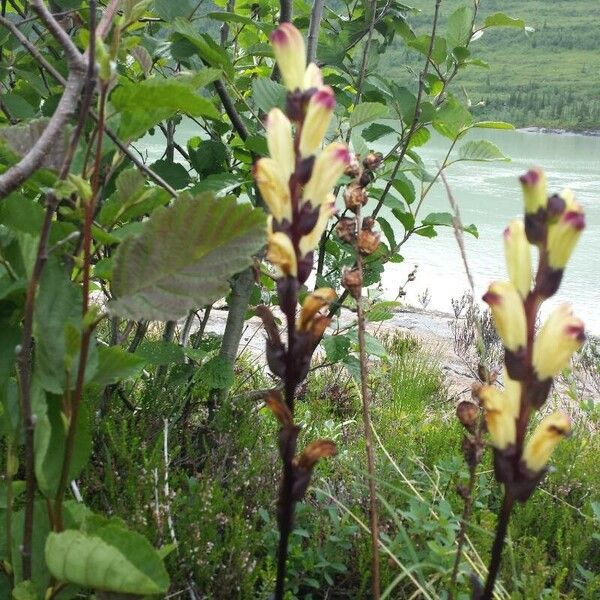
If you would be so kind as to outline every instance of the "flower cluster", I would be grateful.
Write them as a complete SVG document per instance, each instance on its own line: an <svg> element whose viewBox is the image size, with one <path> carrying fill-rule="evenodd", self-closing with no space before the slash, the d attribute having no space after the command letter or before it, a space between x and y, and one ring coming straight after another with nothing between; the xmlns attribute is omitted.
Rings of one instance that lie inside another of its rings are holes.
<svg viewBox="0 0 600 600"><path fill-rule="evenodd" d="M526 439L529 419L546 401L553 380L569 363L574 352L580 348L585 339L584 326L581 320L573 315L568 304L561 305L552 312L536 335L535 321L542 302L557 291L565 268L585 223L584 213L570 190L548 197L545 178L542 170L532 170L521 177L526 212L524 221L513 221L504 231L504 247L509 281L493 282L482 299L488 303L505 350L504 389L489 385L480 386L477 394L485 409L485 419L494 449L496 478L506 485L506 492L521 502L528 498L543 475L548 461L558 442L571 431L570 419L565 415L556 412L544 418L533 433ZM539 258L536 276L532 278L531 244L538 248Z"/></svg>

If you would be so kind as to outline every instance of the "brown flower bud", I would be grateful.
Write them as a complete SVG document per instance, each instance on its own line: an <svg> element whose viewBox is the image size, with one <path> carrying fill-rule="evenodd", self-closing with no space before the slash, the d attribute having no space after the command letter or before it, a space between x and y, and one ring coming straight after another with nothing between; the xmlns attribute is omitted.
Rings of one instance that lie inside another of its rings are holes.
<svg viewBox="0 0 600 600"><path fill-rule="evenodd" d="M336 232L339 238L346 243L353 244L356 234L356 223L354 218L341 218L338 222L336 226Z"/></svg>
<svg viewBox="0 0 600 600"><path fill-rule="evenodd" d="M354 182L347 186L344 192L344 199L346 208L354 212L360 207L365 205L368 201L368 197L363 187Z"/></svg>
<svg viewBox="0 0 600 600"><path fill-rule="evenodd" d="M457 405L456 412L457 416L462 425L469 431L473 432L477 423L479 412L479 407L474 402L468 401L462 401Z"/></svg>
<svg viewBox="0 0 600 600"><path fill-rule="evenodd" d="M330 440L322 440L322 439L313 442L306 446L302 453L294 459L294 465L304 469L311 469L320 458L324 458L334 456L337 451L335 443Z"/></svg>
<svg viewBox="0 0 600 600"><path fill-rule="evenodd" d="M345 175L352 178L357 178L362 174L362 169L359 163L356 159L356 156L354 156L349 164L346 168L344 172Z"/></svg>
<svg viewBox="0 0 600 600"><path fill-rule="evenodd" d="M273 413L283 426L289 425L293 425L293 418L288 406L284 403L281 392L278 390L270 390L265 397L265 404Z"/></svg>
<svg viewBox="0 0 600 600"><path fill-rule="evenodd" d="M359 185L363 187L367 186L373 181L374 177L373 173L370 171L364 171L361 176L359 180Z"/></svg>
<svg viewBox="0 0 600 600"><path fill-rule="evenodd" d="M342 284L349 292L355 299L360 297L361 290L362 286L362 274L360 270L356 269L348 269L344 271L342 278Z"/></svg>
<svg viewBox="0 0 600 600"><path fill-rule="evenodd" d="M372 230L372 229L375 224L375 219L371 217L365 217L362 222L362 224L361 228L364 230Z"/></svg>
<svg viewBox="0 0 600 600"><path fill-rule="evenodd" d="M365 255L372 254L378 248L380 241L380 233L368 230L362 229L358 235L358 247L361 253Z"/></svg>
<svg viewBox="0 0 600 600"><path fill-rule="evenodd" d="M371 171L375 170L382 164L383 160L383 154L379 152L372 152L367 155L363 160L363 164L365 168Z"/></svg>

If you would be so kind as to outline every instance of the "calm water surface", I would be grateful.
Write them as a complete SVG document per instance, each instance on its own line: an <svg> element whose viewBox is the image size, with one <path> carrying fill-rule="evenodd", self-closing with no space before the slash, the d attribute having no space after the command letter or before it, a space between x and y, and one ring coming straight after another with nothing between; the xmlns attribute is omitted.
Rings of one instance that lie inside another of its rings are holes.
<svg viewBox="0 0 600 600"><path fill-rule="evenodd" d="M566 272L561 289L549 305L568 300L572 303L577 314L584 318L589 331L600 335L600 137L507 131L482 130L470 138L482 137L495 142L512 162L482 163L455 163L446 172L448 182L459 205L463 222L476 224L480 234L478 240L469 235L465 236L469 264L474 277L477 295L481 297L490 281L506 278L503 255L502 231L511 219L522 215L522 202L518 176L533 165L546 169L551 191L559 191L565 187L571 187L586 210L587 226ZM407 302L419 306L418 296L428 290L432 298L428 308L447 312L451 312L451 299L460 297L469 287L453 231L449 228L438 228L438 237L430 239L414 235L402 249L404 263L387 265L383 280L383 290L386 298L393 299L413 266L418 265L418 278L407 290ZM419 152L431 173L443 159L448 147L448 139L435 137ZM431 212L450 211L441 182L433 187L422 208L422 217ZM164 137L157 135L143 139L142 145L150 161L158 159L164 147ZM189 137L199 134L193 125L179 129L177 137L184 144Z"/></svg>

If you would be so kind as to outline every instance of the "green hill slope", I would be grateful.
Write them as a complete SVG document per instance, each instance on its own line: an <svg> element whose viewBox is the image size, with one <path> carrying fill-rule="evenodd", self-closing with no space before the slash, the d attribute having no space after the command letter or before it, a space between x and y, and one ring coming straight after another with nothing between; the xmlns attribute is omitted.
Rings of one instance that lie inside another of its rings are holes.
<svg viewBox="0 0 600 600"><path fill-rule="evenodd" d="M535 31L526 33L513 29L496 29L485 31L483 36L471 44L473 54L489 63L490 68L471 68L464 71L457 81L476 108L477 114L480 118L511 121L518 126L539 126L577 130L600 129L600 0L482 0L477 23L481 24L486 16L500 11L514 17L522 18ZM396 56L391 56L385 68L391 70L400 80L407 77L405 63L416 67L422 58L411 50L405 50L399 41ZM429 0L412 3L423 12L413 20L415 30L423 34L430 28L434 2ZM443 0L440 29L444 33L448 16L458 7L468 3L463 0Z"/></svg>

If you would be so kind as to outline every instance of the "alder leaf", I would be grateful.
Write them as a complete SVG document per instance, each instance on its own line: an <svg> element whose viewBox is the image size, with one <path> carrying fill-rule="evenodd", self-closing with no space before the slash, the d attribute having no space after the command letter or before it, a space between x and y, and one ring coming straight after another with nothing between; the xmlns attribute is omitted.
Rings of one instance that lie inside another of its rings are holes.
<svg viewBox="0 0 600 600"><path fill-rule="evenodd" d="M127 530L113 522L106 522L88 532L73 530L49 534L45 546L45 557L48 568L53 577L60 581L64 581L96 590L144 595L149 594L165 594L169 585L169 578L162 561L157 552L144 537L137 533Z"/></svg>
<svg viewBox="0 0 600 600"><path fill-rule="evenodd" d="M210 303L228 294L229 278L251 264L253 254L261 248L265 241L265 212L248 204L239 204L231 197L217 199L210 194L203 194L195 198L183 193L174 203L171 208L157 208L145 224L141 235L124 239L115 254L112 283L116 300L108 305L113 314L137 320L174 320L182 317L190 310Z"/></svg>

